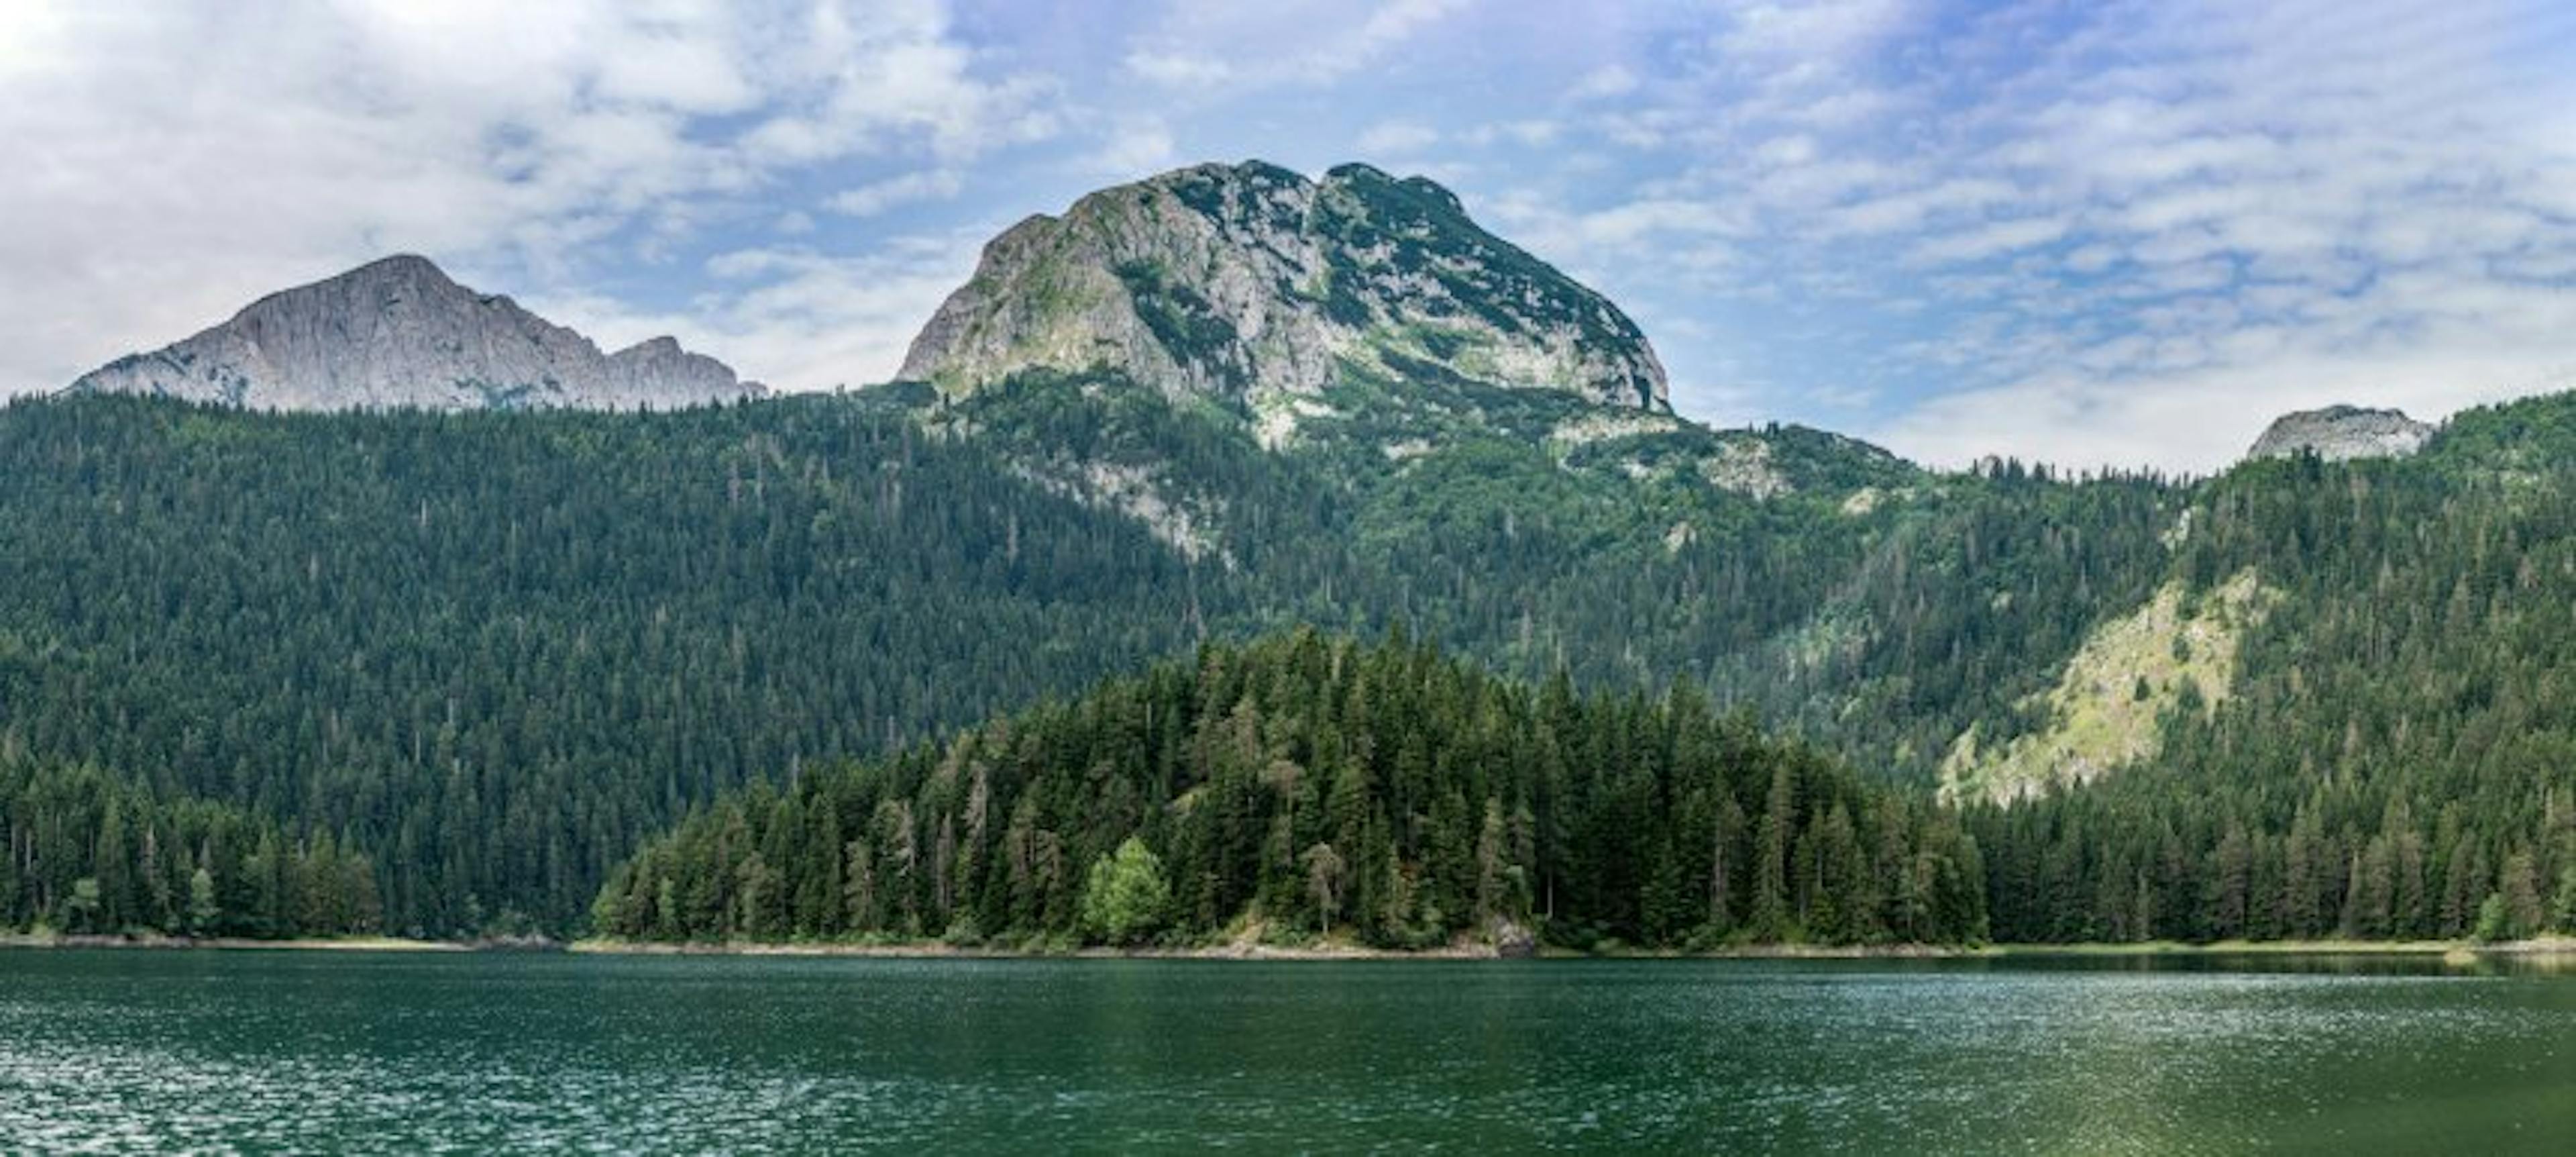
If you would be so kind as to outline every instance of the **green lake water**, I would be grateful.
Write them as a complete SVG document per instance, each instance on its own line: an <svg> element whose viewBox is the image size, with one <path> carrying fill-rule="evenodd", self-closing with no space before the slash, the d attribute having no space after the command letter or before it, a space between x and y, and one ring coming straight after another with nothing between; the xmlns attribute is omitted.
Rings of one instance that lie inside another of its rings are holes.
<svg viewBox="0 0 2576 1157"><path fill-rule="evenodd" d="M1296 963L688 958L304 952L0 951L0 1151L485 1152L506 1149L687 1152L1364 1150L2174 1153L2576 1152L2576 978L2369 961L1569 962Z"/></svg>

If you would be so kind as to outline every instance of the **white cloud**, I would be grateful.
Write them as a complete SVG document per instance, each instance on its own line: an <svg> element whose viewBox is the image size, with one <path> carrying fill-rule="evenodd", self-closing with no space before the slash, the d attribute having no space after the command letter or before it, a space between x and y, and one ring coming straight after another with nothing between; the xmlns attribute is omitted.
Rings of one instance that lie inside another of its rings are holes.
<svg viewBox="0 0 2576 1157"><path fill-rule="evenodd" d="M1221 61L1180 52L1160 52L1139 49L1128 54L1122 63L1128 72L1151 83L1176 88L1207 88L1225 83L1233 76L1232 69Z"/></svg>
<svg viewBox="0 0 2576 1157"><path fill-rule="evenodd" d="M693 349L713 352L742 374L783 390L800 391L862 386L892 379L908 344L935 304L968 278L988 229L980 226L945 234L896 238L867 256L836 255L798 247L740 250L716 256L706 266L719 286L678 311L635 310L616 300L588 294L541 295L528 300L529 307L593 336L603 347L614 348L660 334L671 334Z"/></svg>
<svg viewBox="0 0 2576 1157"><path fill-rule="evenodd" d="M1878 235L1916 230L1932 220L1956 213L1975 212L2016 202L2024 193L2010 182L1989 178L1952 178L1933 184L1880 195L1869 195L1830 207L1817 215L1820 237Z"/></svg>
<svg viewBox="0 0 2576 1157"><path fill-rule="evenodd" d="M1134 180L1172 167L1177 157L1176 145L1169 125L1158 117L1142 117L1123 120L1112 126L1100 143L1083 161L1082 171L1118 181Z"/></svg>
<svg viewBox="0 0 2576 1157"><path fill-rule="evenodd" d="M1635 91L1640 84L1638 76L1623 64L1614 63L1599 67L1584 75L1567 93L1569 98L1577 100L1598 100L1623 96Z"/></svg>
<svg viewBox="0 0 2576 1157"><path fill-rule="evenodd" d="M0 27L0 132L17 158L0 205L0 384L49 386L124 350L182 335L264 292L394 248L429 251L471 282L541 301L596 302L585 287L636 285L655 303L565 317L655 321L782 384L878 376L964 265L965 240L935 260L874 236L895 219L1004 220L1182 162L1257 155L1312 167L1359 145L1450 180L1501 233L1608 292L1649 328L1689 405L1873 429L1925 454L1996 451L2183 464L2238 448L2226 423L2159 420L2166 391L2203 414L2233 405L2248 423L2335 391L2438 411L2576 360L2564 305L2576 281L2576 9L2555 0L2293 0L2249 7L2216 0L1955 6L1924 0L1727 0L1611 6L1569 22L1558 10L1491 0L1293 0L1271 5L1151 4L1096 13L950 0L456 0L273 0L253 19L217 0L20 0Z"/></svg>
<svg viewBox="0 0 2576 1157"><path fill-rule="evenodd" d="M1668 197L1641 199L1594 212L1562 216L1525 202L1505 203L1503 213L1523 224L1520 234L1536 249L1552 252L1585 253L1597 251L1634 252L1643 246L1662 246L1693 237L1744 237L1755 229L1748 213L1741 207L1717 202Z"/></svg>
<svg viewBox="0 0 2576 1157"><path fill-rule="evenodd" d="M1939 16L1902 0L1727 4L1705 51L1618 100L1572 110L1587 133L1623 146L1633 192L1524 189L1505 201L1550 252L1615 253L1615 287L1654 301L1693 300L1705 315L1783 323L1732 328L1744 348L1713 349L1687 334L1665 355L1680 377L1702 358L1742 357L1777 409L1824 419L1812 379L1844 382L1882 401L1872 425L1903 447L1953 462L1989 453L2202 466L2232 456L2276 410L2337 400L2409 403L2433 415L2544 378L2533 367L2576 362L2576 327L2567 316L2576 240L2576 11L2541 0L2463 0L2434 9L2411 1L2029 5ZM1691 21L1680 17L1641 44L1670 44Z"/></svg>
<svg viewBox="0 0 2576 1157"><path fill-rule="evenodd" d="M1281 85L1322 85L1371 67L1434 26L1469 8L1469 0L1310 0L1300 3L1262 4L1170 3L1158 24L1138 38L1121 59L1124 71L1150 82L1177 89L1206 90L1222 87L1230 96Z"/></svg>
<svg viewBox="0 0 2576 1157"><path fill-rule="evenodd" d="M1943 264L1979 261L2049 243L2065 236L2071 227L2066 219L2052 217L2025 217L2015 219L1987 222L1971 228L1933 237L1915 246L1911 255L1916 261L1929 264Z"/></svg>
<svg viewBox="0 0 2576 1157"><path fill-rule="evenodd" d="M235 4L193 0L145 6L66 0L20 0L0 34L0 139L9 140L17 171L0 188L0 383L0 389L51 388L113 355L185 335L260 294L395 250L423 251L483 280L522 290L561 281L624 244L634 257L653 261L789 172L834 159L916 151L953 159L1053 132L1045 78L994 73L952 35L942 5L926 1L768 0L764 3L466 0L430 5L387 0L280 0L251 18Z"/></svg>
<svg viewBox="0 0 2576 1157"><path fill-rule="evenodd" d="M1308 68L1329 77L1366 65L1380 54L1402 44L1424 28L1467 7L1467 0L1387 0L1374 6L1349 39L1333 46L1333 51L1310 58Z"/></svg>
<svg viewBox="0 0 2576 1157"><path fill-rule="evenodd" d="M2051 330L1999 335L1974 347L1978 355L2006 360L2013 370L2002 382L1935 399L1875 431L1894 448L1930 461L1954 464L2001 452L2080 465L2158 466L2204 472L2229 463L2272 418L2283 412L2341 402L2402 407L2419 418L2438 419L2463 407L2576 384L2568 369L2576 364L2576 293L2527 291L2493 281L2475 261L2456 261L2385 273L2350 294L2280 283L2233 296L2185 296L2120 315L2134 330L2089 346Z"/></svg>
<svg viewBox="0 0 2576 1157"><path fill-rule="evenodd" d="M2231 359L2171 373L2129 377L2109 389L2098 377L2070 373L2036 376L2005 386L1947 395L1929 401L1868 434L1883 444L1918 461L1959 467L1988 456L2014 456L2084 469L2149 467L2197 473L2216 471L2238 458L2270 421L2285 412L2342 403L2398 407L2421 419L2438 420L2466 407L2544 391L2576 388L2576 378L2551 359L2568 353L2563 341L2499 350L2480 340L2419 343L2366 356L2320 352L2301 345L2257 344L2260 363Z"/></svg>
<svg viewBox="0 0 2576 1157"><path fill-rule="evenodd" d="M1500 142L1510 142L1532 148L1548 146L1556 142L1562 134L1563 126L1553 119L1532 118L1479 125L1460 134L1461 139L1472 145L1482 147Z"/></svg>
<svg viewBox="0 0 2576 1157"><path fill-rule="evenodd" d="M1415 153L1438 142L1441 137L1439 131L1419 121L1401 120L1380 121L1364 131L1356 142L1361 152L1374 156L1385 156Z"/></svg>
<svg viewBox="0 0 2576 1157"><path fill-rule="evenodd" d="M964 184L962 176L954 170L937 169L911 172L847 189L825 200L825 207L836 213L856 217L875 216L897 207L918 202L950 199L958 195Z"/></svg>
<svg viewBox="0 0 2576 1157"><path fill-rule="evenodd" d="M1721 50L1732 55L1778 58L1804 64L1838 59L1867 47L1894 33L1909 18L1911 6L1901 0L1817 0L1783 3L1772 0L1741 0L1718 6L1733 17L1731 26L1717 37Z"/></svg>

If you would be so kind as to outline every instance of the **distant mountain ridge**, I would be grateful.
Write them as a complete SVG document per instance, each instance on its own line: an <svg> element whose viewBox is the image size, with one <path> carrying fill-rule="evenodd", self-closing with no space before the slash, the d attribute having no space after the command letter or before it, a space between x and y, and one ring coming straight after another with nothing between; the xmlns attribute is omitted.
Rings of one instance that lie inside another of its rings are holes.
<svg viewBox="0 0 2576 1157"><path fill-rule="evenodd" d="M1451 192L1422 177L1398 179L1368 165L1342 165L1316 181L1272 164L1198 165L1086 195L1061 217L1032 216L990 242L972 279L946 300L911 345L899 376L959 392L1037 368L1074 374L1104 368L1171 392L1250 398L1268 414L1346 382L1452 381L1569 393L1596 403L1669 413L1667 374L1640 329L1609 300L1474 224Z"/></svg>
<svg viewBox="0 0 2576 1157"><path fill-rule="evenodd" d="M121 358L73 382L69 392L139 394L280 410L566 408L589 409L663 409L764 396L765 386L740 380L728 366L663 336L608 354L584 336L529 312L507 297L481 294L457 283L426 258L397 254L331 278L262 297L223 323L156 351Z"/></svg>

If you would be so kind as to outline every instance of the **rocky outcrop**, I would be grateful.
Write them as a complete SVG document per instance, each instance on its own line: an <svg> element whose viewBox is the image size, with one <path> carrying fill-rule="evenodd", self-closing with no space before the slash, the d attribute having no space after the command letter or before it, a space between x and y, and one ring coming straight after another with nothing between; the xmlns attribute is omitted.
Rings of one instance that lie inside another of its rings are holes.
<svg viewBox="0 0 2576 1157"><path fill-rule="evenodd" d="M1669 412L1666 374L1640 330L1608 300L1473 224L1454 195L1422 177L1399 179L1365 165L1342 165L1317 182L1275 165L1197 166L1087 195L1061 217L1033 216L990 242L972 279L947 299L911 345L900 376L962 392L1031 367L1077 372L1105 367L1167 390L1272 400L1316 393L1341 382L1474 384L1568 391L1594 402Z"/></svg>
<svg viewBox="0 0 2576 1157"><path fill-rule="evenodd" d="M2412 420L2401 411L2339 405L2317 410L2293 412L2276 419L2247 453L2249 458L2285 457L2311 451L2327 461L2411 455L2421 448L2435 430L2433 426Z"/></svg>
<svg viewBox="0 0 2576 1157"><path fill-rule="evenodd" d="M386 408L464 409L530 407L666 409L759 396L767 391L711 357L685 351L671 337L656 338L609 355L576 331L549 323L505 297L480 294L457 284L424 257L389 257L327 280L263 297L221 324L158 351L124 357L72 383L71 392L134 393L279 410Z"/></svg>

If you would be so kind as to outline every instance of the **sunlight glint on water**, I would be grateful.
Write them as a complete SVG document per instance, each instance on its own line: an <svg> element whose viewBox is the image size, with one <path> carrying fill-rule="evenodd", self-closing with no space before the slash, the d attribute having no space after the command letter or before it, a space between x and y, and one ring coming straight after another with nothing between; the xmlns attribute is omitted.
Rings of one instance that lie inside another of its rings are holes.
<svg viewBox="0 0 2576 1157"><path fill-rule="evenodd" d="M501 1147L696 1150L1103 1146L1125 1149L1438 1146L1462 1149L1745 1146L1802 1151L2194 1152L2439 1145L2463 1151L2552 1150L2576 1134L2576 979L2414 975L2346 964L2327 971L2113 970L2032 965L1670 962L1297 964L608 958L301 953L16 952L0 954L0 1132L12 1150L122 1152L217 1145L300 1152L377 1148L472 1153Z"/></svg>

